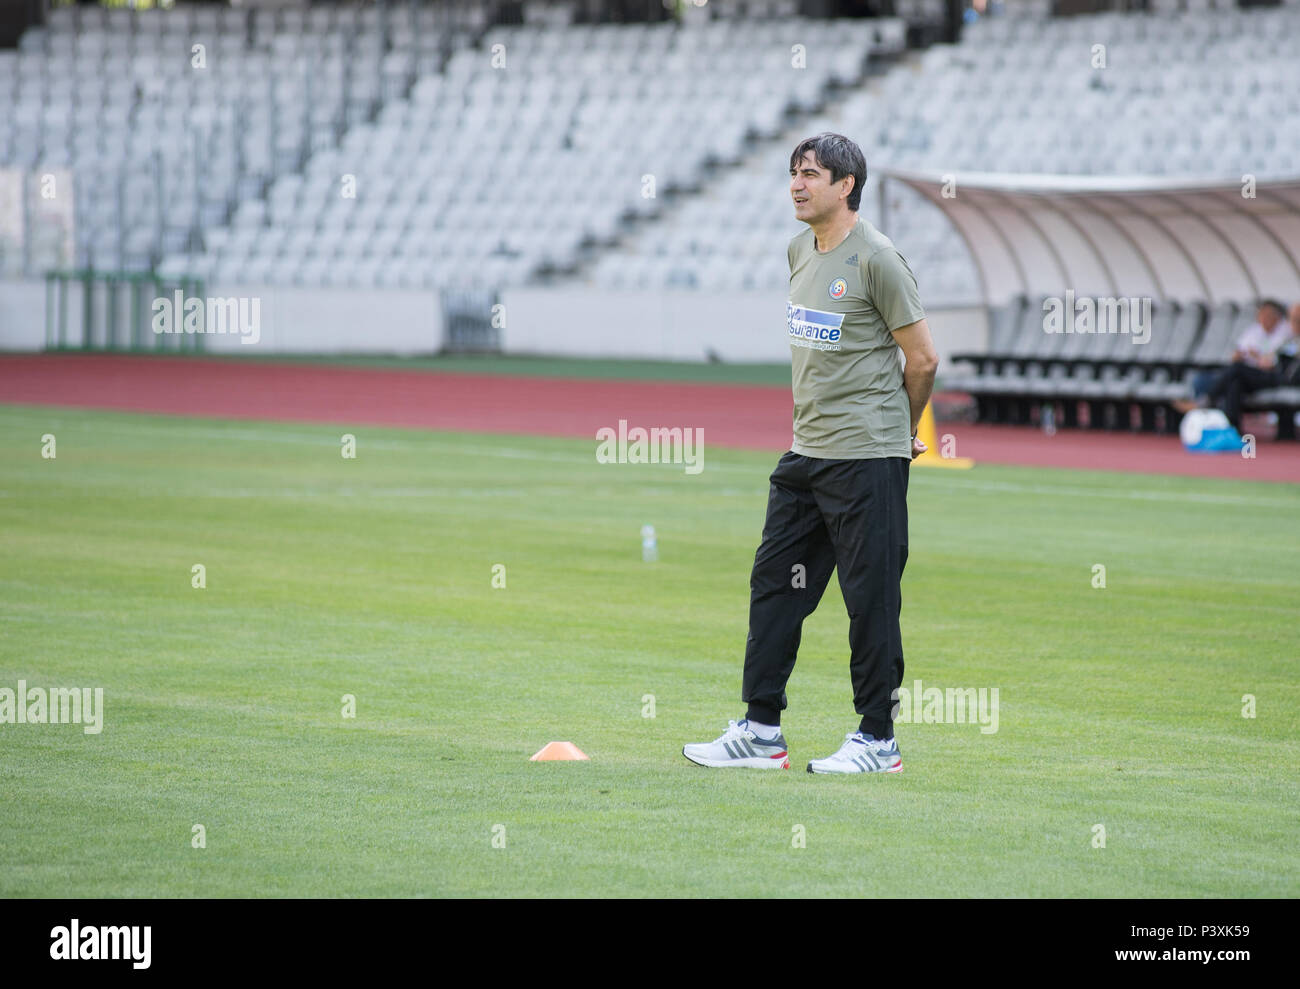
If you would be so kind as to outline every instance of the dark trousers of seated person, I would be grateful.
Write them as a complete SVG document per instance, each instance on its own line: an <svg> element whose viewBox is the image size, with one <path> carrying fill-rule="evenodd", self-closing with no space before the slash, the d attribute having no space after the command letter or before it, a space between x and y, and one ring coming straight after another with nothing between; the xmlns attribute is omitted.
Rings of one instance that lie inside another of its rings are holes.
<svg viewBox="0 0 1300 989"><path fill-rule="evenodd" d="M1255 391L1278 386L1281 379L1276 370L1264 370L1242 363L1236 363L1224 370L1215 380L1208 393L1209 402L1224 412L1232 426L1240 431L1242 403L1245 396Z"/></svg>

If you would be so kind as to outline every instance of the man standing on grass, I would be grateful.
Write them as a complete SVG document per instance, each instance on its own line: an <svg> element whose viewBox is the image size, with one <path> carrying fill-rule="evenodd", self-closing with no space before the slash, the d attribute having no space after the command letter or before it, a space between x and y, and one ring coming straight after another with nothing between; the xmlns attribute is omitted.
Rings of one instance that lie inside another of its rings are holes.
<svg viewBox="0 0 1300 989"><path fill-rule="evenodd" d="M790 281L787 310L794 402L794 441L771 475L766 521L751 576L751 598L742 697L749 709L715 741L684 746L687 759L707 767L789 768L788 749L780 728L786 685L795 664L803 620L814 611L835 568L850 618L850 670L859 725L834 755L807 763L811 773L899 772L902 766L891 717L904 666L900 632L901 580L907 557L907 487L911 460L927 449L916 434L939 364L911 270L890 240L857 214L867 171L861 148L843 135L825 133L801 142L791 155L790 172L796 218L809 226L789 244Z"/></svg>

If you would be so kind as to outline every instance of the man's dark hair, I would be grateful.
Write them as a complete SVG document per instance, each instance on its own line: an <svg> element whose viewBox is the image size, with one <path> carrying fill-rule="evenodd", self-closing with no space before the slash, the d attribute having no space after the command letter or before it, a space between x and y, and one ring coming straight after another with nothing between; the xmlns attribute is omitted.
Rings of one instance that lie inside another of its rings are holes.
<svg viewBox="0 0 1300 989"><path fill-rule="evenodd" d="M1259 307L1271 307L1280 318L1286 318L1287 314L1286 310L1282 304L1274 299L1269 298L1263 299L1259 302Z"/></svg>
<svg viewBox="0 0 1300 989"><path fill-rule="evenodd" d="M847 208L852 211L858 211L867 175L867 167L863 153L857 144L841 134L826 132L799 142L791 157L790 164L791 169L796 169L807 151L811 151L819 167L830 170L832 184L838 182L851 174L855 180L847 200Z"/></svg>

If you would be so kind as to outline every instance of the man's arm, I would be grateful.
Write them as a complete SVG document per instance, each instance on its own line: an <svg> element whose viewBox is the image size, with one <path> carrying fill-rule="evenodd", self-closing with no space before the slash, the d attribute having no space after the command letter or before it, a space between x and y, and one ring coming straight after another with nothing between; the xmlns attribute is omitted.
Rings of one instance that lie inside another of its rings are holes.
<svg viewBox="0 0 1300 989"><path fill-rule="evenodd" d="M1241 334L1236 343L1230 359L1231 363L1237 363L1248 357L1256 359L1259 353L1259 347L1263 338L1263 329L1257 324L1253 324Z"/></svg>
<svg viewBox="0 0 1300 989"><path fill-rule="evenodd" d="M894 249L876 251L863 264L863 281L869 296L905 356L904 385L911 405L911 434L915 437L922 414L931 394L938 365L938 359L920 301L915 277L905 259ZM912 444L913 459L925 451L926 446L914 437Z"/></svg>
<svg viewBox="0 0 1300 989"><path fill-rule="evenodd" d="M900 327L892 332L905 357L904 386L909 398L911 410L911 433L915 436L923 413L932 393L939 361L926 319ZM924 445L918 451L919 440L914 440L914 457L925 450Z"/></svg>

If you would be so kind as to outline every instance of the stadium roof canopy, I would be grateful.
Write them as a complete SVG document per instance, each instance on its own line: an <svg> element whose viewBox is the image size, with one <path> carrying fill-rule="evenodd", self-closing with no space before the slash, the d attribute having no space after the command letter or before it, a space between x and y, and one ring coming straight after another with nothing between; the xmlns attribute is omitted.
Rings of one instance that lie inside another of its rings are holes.
<svg viewBox="0 0 1300 989"><path fill-rule="evenodd" d="M1284 301L1300 299L1300 180L1255 184L1253 199L1245 182L975 173L941 174L882 170L882 201L887 181L904 182L944 211L968 245L980 277L986 304L998 305L1018 294L1059 297L1069 288L1079 295L1206 301L1249 300L1275 295Z"/></svg>

